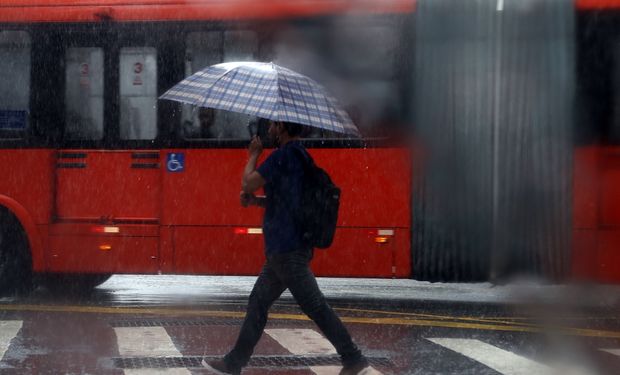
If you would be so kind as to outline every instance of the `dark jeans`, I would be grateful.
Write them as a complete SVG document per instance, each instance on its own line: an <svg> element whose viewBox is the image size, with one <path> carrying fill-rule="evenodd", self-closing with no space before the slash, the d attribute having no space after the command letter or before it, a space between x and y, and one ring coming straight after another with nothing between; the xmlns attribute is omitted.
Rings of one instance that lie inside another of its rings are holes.
<svg viewBox="0 0 620 375"><path fill-rule="evenodd" d="M309 263L312 258L313 250L307 249L268 257L250 295L245 319L235 346L224 358L229 368L241 368L247 364L262 334L267 321L268 311L274 301L288 288L304 313L312 319L336 349L341 358L344 365L351 364L363 359L361 352L353 342L347 330L338 317L327 303L317 284L315 277L309 267Z"/></svg>

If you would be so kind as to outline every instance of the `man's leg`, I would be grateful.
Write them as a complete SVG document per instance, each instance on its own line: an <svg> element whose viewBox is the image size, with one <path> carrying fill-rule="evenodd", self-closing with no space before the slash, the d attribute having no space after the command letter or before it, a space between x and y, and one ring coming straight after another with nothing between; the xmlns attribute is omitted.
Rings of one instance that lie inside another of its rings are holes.
<svg viewBox="0 0 620 375"><path fill-rule="evenodd" d="M313 320L336 349L342 359L343 365L348 366L360 363L367 363L361 352L353 342L349 333L339 318L327 303L309 266L309 262L312 257L312 250L295 252L281 256L280 261L273 263L273 269L288 288L304 313Z"/></svg>
<svg viewBox="0 0 620 375"><path fill-rule="evenodd" d="M253 352L254 348L258 342L262 334L267 321L268 311L272 304L284 292L285 288L267 260L250 294L246 315L236 343L234 347L224 358L224 360L230 369L238 369L246 365Z"/></svg>

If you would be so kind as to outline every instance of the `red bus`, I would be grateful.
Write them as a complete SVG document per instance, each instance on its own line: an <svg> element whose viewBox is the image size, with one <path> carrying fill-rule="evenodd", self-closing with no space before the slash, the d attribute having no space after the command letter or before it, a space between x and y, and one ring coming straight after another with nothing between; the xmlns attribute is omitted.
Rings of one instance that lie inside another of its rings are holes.
<svg viewBox="0 0 620 375"><path fill-rule="evenodd" d="M206 65L235 60L276 61L321 80L355 117L366 139L343 139L324 134L311 134L304 141L318 164L326 169L343 191L338 228L333 246L326 252L316 251L313 269L320 276L403 277L411 276L411 160L407 148L383 142L386 131L378 126L383 121L395 129L403 122L405 81L397 57L413 5L411 1L360 2L352 1L179 1L161 0L133 1L13 0L0 4L0 187L0 284L5 291L28 287L32 277L52 287L95 286L115 273L241 275L258 274L263 253L260 209L242 209L238 202L240 178L247 154L247 116L216 110L213 134L205 135L196 109L156 99L174 84ZM369 46L382 55L368 57Z"/></svg>
<svg viewBox="0 0 620 375"><path fill-rule="evenodd" d="M364 139L337 138L334 134L311 134L303 140L318 163L326 169L344 192L334 245L328 251L316 251L313 268L318 276L418 278L424 280L486 280L493 272L493 255L504 250L511 254L502 261L539 274L620 283L620 166L618 162L620 77L620 0L456 2L401 0L368 1L358 0L183 1L169 0L9 0L0 4L0 254L0 293L29 287L33 278L52 287L94 287L115 273L240 275L256 275L262 261L261 210L241 208L237 199L248 139L245 115L216 111L214 128L206 132L197 109L157 99L166 89L206 65L235 60L274 61L317 79L337 97L359 127ZM413 127L418 137L426 125L448 131L438 139L453 148L442 155L457 169L456 178L428 180L408 144L399 138ZM575 138L567 160L556 140L547 137L531 111L539 111L544 123L569 123ZM520 108L486 95L505 84L492 77L518 77L504 86L509 89L530 85ZM549 97L573 98L572 91L539 84L549 79L576 84L574 101L550 110ZM523 46L530 34L510 39L512 31L544 32L549 25L551 37ZM502 165L494 145L507 145L503 153L518 155ZM449 33L467 23L472 18L472 34ZM547 169L527 170L551 155ZM513 118L529 124L510 134ZM553 31L556 20L567 30L560 39ZM515 108L530 117L500 117ZM510 137L522 137L518 148L510 149ZM489 133L500 122L507 133ZM510 232L506 242L491 233ZM425 107L438 116L424 119ZM464 117L468 128L455 128ZM568 164L569 173L554 172ZM511 44L497 48L506 37ZM558 52L555 60L543 56ZM443 74L461 78L449 80Z"/></svg>

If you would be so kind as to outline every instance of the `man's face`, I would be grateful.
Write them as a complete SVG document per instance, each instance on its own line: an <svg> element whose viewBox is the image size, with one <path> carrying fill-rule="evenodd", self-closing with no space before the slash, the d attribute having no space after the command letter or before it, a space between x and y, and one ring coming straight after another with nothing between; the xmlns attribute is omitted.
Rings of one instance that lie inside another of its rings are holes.
<svg viewBox="0 0 620 375"><path fill-rule="evenodd" d="M282 124L274 121L270 121L269 123L268 134L269 138L277 145L279 142L279 136L282 130Z"/></svg>

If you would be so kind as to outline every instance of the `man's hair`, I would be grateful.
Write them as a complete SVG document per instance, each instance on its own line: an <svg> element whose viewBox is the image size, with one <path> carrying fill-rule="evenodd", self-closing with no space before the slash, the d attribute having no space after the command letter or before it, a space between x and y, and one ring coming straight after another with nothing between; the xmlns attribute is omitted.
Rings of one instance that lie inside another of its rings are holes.
<svg viewBox="0 0 620 375"><path fill-rule="evenodd" d="M287 131L288 135L292 137L300 135L304 129L303 125L297 123L289 122L283 122L284 128Z"/></svg>

